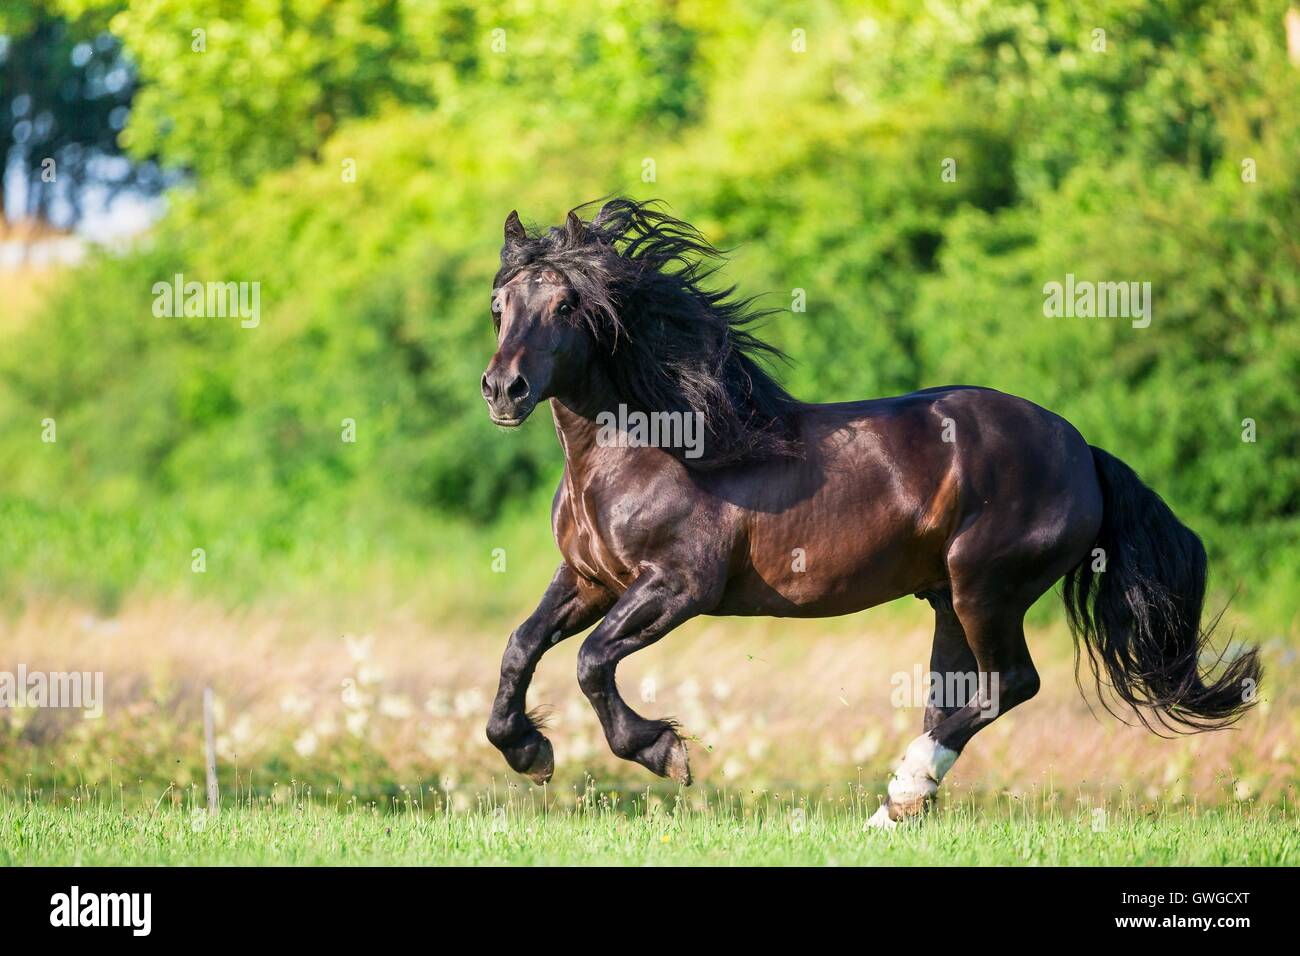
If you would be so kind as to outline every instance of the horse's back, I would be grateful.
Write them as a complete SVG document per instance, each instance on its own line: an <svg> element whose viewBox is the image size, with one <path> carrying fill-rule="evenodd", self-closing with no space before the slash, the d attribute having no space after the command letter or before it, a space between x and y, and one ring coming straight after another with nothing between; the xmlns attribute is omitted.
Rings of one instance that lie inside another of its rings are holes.
<svg viewBox="0 0 1300 956"><path fill-rule="evenodd" d="M947 584L949 547L971 527L993 547L1016 547L1016 541L996 541L998 534L1020 537L1071 557L1096 531L1089 528L1101 510L1090 448L1069 422L1031 402L988 388L951 386L861 402L800 406L799 425L806 454L798 461L757 466L747 478L730 482L730 493L742 516L748 567L742 568L728 613L841 614Z"/></svg>

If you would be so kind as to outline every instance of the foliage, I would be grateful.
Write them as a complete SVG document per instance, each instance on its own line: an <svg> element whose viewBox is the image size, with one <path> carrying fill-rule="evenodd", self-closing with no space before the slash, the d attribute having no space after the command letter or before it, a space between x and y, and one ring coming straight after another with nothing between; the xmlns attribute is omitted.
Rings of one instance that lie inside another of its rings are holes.
<svg viewBox="0 0 1300 956"><path fill-rule="evenodd" d="M99 11L67 19L50 2L20 3L0 1L0 175L0 221L27 217L71 226L80 216L85 195L94 190L110 193L129 187L146 193L161 188L157 167L145 152L135 164L124 161L118 135L124 129L138 81L119 39L107 30L107 17Z"/></svg>
<svg viewBox="0 0 1300 956"><path fill-rule="evenodd" d="M667 7L608 0L578 15L564 3L189 3L149 0L111 17L145 81L126 134L129 148L193 170L198 178L138 250L93 261L67 282L42 321L5 345L0 370L0 489L25 515L81 505L126 522L161 511L198 536L238 520L261 556L303 549L302 529L345 516L382 537L374 515L420 527L433 516L498 522L509 503L530 502L533 522L560 460L547 421L500 434L486 421L476 383L492 349L488 291L507 211L550 224L577 203L618 191L663 198L717 244L738 249L725 278L783 310L805 294L807 309L776 318L765 332L795 358L784 381L805 400L848 400L955 381L1000 386L1051 407L1139 471L1209 541L1226 590L1236 585L1281 628L1296 621L1285 597L1300 585L1300 367L1298 206L1300 69L1287 60L1283 0L1110 0L1086 11L1059 0L1010 5L990 2L818 4L793 16L777 3L683 3ZM230 320L154 318L151 286L179 272L201 281L260 281L262 320L255 330ZM1043 316L1043 285L1065 278L1152 283L1153 323ZM57 419L59 443L39 444L39 422ZM343 418L357 422L357 443L340 442ZM67 0L67 10L109 9L112 4ZM207 30L206 52L190 49L195 27ZM1257 441L1241 440L1245 418L1256 422Z"/></svg>

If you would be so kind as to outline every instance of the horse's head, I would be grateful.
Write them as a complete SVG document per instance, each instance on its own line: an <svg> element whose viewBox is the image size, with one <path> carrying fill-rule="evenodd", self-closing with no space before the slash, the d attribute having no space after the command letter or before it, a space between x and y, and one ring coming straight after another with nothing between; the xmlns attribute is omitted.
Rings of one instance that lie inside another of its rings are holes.
<svg viewBox="0 0 1300 956"><path fill-rule="evenodd" d="M614 402L640 412L691 414L704 423L709 449L692 467L714 467L751 458L795 455L800 447L789 416L796 403L767 372L760 360L782 354L756 337L747 327L763 314L725 288L713 290L706 284L724 258L693 226L662 211L655 202L613 197L587 222L578 213L592 204L570 211L563 225L529 235L514 211L507 217L500 267L493 283L492 309L498 347L480 383L494 423L511 426L522 423L542 399L556 398L583 413L613 411Z"/></svg>
<svg viewBox="0 0 1300 956"><path fill-rule="evenodd" d="M505 222L505 245L502 251L502 268L494 282L491 308L498 346L481 380L481 389L494 424L519 426L542 400L561 395L576 382L590 357L591 339L582 322L575 320L583 302L570 279L555 264L528 255L527 244L540 242L527 236L516 212L512 211ZM572 231L586 228L573 213L565 228Z"/></svg>

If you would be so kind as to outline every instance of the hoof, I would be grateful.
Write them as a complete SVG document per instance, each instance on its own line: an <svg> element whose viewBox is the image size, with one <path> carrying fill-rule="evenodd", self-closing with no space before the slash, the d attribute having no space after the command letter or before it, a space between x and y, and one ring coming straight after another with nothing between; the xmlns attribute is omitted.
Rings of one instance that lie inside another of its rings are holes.
<svg viewBox="0 0 1300 956"><path fill-rule="evenodd" d="M532 763L523 772L535 784L540 786L546 783L551 779L554 769L554 758L552 745L546 737L539 735L540 739Z"/></svg>
<svg viewBox="0 0 1300 956"><path fill-rule="evenodd" d="M890 817L887 805L882 803L875 812L865 823L863 829L865 833L872 830L892 830L898 827L899 823Z"/></svg>
<svg viewBox="0 0 1300 956"><path fill-rule="evenodd" d="M896 798L891 792L889 800L884 806L893 821L900 822L924 817L934 804L934 797L932 793L919 793L911 792Z"/></svg>
<svg viewBox="0 0 1300 956"><path fill-rule="evenodd" d="M902 826L915 826L921 824L931 804L926 802L913 807L903 807L890 800L879 806L872 816L866 821L863 828L864 832L872 830L893 830Z"/></svg>
<svg viewBox="0 0 1300 956"><path fill-rule="evenodd" d="M631 758L656 774L673 780L683 786L689 786L692 780L689 768L687 746L672 728L666 728L653 743L637 753Z"/></svg>
<svg viewBox="0 0 1300 956"><path fill-rule="evenodd" d="M682 786L690 786L692 782L689 766L687 745L676 734L670 732L672 740L668 757L665 763L665 775Z"/></svg>

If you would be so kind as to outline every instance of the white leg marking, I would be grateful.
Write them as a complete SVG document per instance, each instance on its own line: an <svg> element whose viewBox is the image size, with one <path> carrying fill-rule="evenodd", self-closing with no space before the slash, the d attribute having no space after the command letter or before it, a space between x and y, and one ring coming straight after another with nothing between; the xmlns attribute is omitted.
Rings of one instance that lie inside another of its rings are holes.
<svg viewBox="0 0 1300 956"><path fill-rule="evenodd" d="M928 733L914 739L909 745L902 761L889 782L888 791L891 802L903 806L919 803L936 792L940 781L956 760L959 753L937 743L933 737Z"/></svg>

